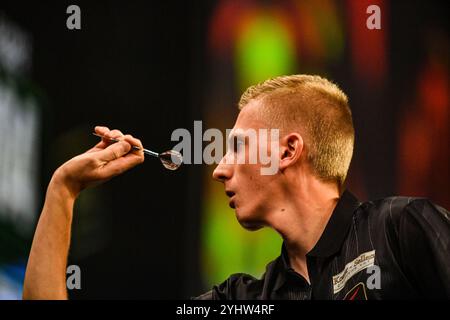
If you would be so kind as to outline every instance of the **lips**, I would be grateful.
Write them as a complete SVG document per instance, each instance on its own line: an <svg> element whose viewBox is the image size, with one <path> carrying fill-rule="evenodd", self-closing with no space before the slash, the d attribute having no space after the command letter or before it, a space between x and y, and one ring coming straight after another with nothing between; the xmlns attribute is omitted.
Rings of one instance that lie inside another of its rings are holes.
<svg viewBox="0 0 450 320"><path fill-rule="evenodd" d="M233 198L235 195L236 194L232 191L225 191L226 195L230 198L229 206L233 209L235 209L235 204L233 200Z"/></svg>
<svg viewBox="0 0 450 320"><path fill-rule="evenodd" d="M231 191L226 191L226 195L231 198L232 197L236 194L235 193Z"/></svg>

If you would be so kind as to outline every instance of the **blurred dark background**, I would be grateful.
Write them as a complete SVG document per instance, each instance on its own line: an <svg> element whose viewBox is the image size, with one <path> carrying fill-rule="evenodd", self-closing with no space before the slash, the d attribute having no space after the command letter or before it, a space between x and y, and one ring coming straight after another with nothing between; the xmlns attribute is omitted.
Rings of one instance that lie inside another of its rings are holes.
<svg viewBox="0 0 450 320"><path fill-rule="evenodd" d="M244 87L268 77L288 73L317 73L336 81L349 96L357 134L354 158L348 180L349 188L363 200L398 194L425 196L449 209L449 169L448 10L445 1L320 1L314 4L303 1L212 1L174 2L152 1L46 1L32 2L19 0L0 2L0 154L0 298L19 298L23 275L33 233L51 174L63 162L87 149L97 141L91 134L95 125L105 125L139 137L147 148L160 151L170 149L175 143L170 141L173 129L186 128L193 133L193 120L204 120L204 127L231 128L237 113L235 106ZM83 192L76 204L69 264L78 264L82 271L82 289L69 291L72 299L107 298L144 299L187 298L200 294L229 273L241 271L259 275L270 258L278 254L280 242L268 233L243 233L236 224L231 209L226 209L223 192L209 177L214 166L187 165L175 172L164 170L156 159L148 159L144 164L103 185ZM374 3L382 8L382 30L373 31L366 28L367 6ZM68 30L66 9L71 3L81 7L81 30Z"/></svg>

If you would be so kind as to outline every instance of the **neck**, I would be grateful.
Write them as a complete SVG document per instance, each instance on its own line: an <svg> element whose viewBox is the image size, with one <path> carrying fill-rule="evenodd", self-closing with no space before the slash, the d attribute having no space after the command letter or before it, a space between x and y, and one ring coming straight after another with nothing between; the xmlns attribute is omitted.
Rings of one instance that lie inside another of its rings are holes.
<svg viewBox="0 0 450 320"><path fill-rule="evenodd" d="M316 177L308 177L296 185L287 185L283 193L279 193L285 196L273 208L267 220L268 225L277 231L283 237L290 261L291 267L309 281L306 263L306 254L311 251L320 238L330 218L339 198L339 192L337 186L321 182Z"/></svg>

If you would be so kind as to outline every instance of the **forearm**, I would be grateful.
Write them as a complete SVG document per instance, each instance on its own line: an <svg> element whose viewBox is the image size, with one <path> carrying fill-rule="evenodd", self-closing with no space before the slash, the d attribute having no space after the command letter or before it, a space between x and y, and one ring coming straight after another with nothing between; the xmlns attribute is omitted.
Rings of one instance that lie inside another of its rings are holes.
<svg viewBox="0 0 450 320"><path fill-rule="evenodd" d="M67 259L70 242L71 227L73 208L75 197L55 175L48 187L44 206L40 217L34 237L26 271L23 293L23 299L67 299L66 280L66 275Z"/></svg>
<svg viewBox="0 0 450 320"><path fill-rule="evenodd" d="M76 197L83 189L106 181L143 162L144 158L143 147L141 141L129 135L124 135L118 130L110 131L107 127L95 127L95 132L105 138L88 151L71 159L58 168L53 176L48 188L44 205L35 233L25 276L23 295L23 299L67 299L66 280L67 257L69 249L73 208ZM111 144L111 139L121 141ZM136 146L140 150L134 150L131 146Z"/></svg>

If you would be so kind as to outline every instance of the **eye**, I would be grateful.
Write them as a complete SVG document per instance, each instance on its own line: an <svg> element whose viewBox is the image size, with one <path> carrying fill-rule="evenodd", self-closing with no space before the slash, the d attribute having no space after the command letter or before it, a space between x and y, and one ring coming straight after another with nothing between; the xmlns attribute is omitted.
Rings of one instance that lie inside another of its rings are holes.
<svg viewBox="0 0 450 320"><path fill-rule="evenodd" d="M245 143L241 137L234 137L233 139L234 145L233 143L233 148L235 152L239 152L243 147L245 144Z"/></svg>
<svg viewBox="0 0 450 320"><path fill-rule="evenodd" d="M238 152L242 149L245 144L245 143L242 137L234 136L232 137L231 137L229 141L230 147L231 147L233 152L237 153Z"/></svg>

